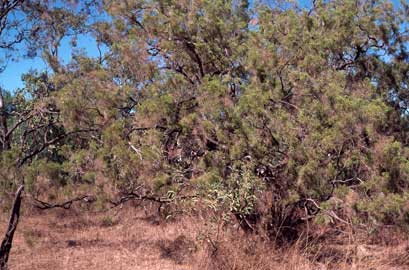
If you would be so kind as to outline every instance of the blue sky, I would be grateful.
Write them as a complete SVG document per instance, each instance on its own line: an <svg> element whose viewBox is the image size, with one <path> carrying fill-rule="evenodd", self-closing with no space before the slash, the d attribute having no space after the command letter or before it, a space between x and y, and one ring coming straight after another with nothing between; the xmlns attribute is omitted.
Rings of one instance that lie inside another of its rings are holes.
<svg viewBox="0 0 409 270"><path fill-rule="evenodd" d="M0 72L0 88L7 90L12 92L21 87L23 87L22 75L27 73L31 70L46 71L50 71L46 64L42 59L40 55L34 58L23 57L22 54L24 51L23 42L16 50L12 52L12 56L17 60L9 60L7 64L6 69L2 72ZM77 45L75 50L83 50L88 56L95 57L99 57L99 52L95 38L90 34L85 35L77 35ZM62 62L66 64L70 62L73 51L70 38L66 38L61 41L59 49L59 56ZM90 18L89 23L109 20L109 18L105 13L99 14L92 13ZM69 5L69 0L55 0L54 7L59 8L66 6L69 8L73 8L73 6ZM22 18L26 15L18 11L12 15L14 19ZM0 50L0 58L4 55Z"/></svg>
<svg viewBox="0 0 409 270"><path fill-rule="evenodd" d="M31 70L49 70L47 66L40 56L38 56L32 59L28 59L20 57L17 61L9 61L6 68L4 72L0 73L0 87L9 91L13 91L24 85L20 77ZM78 47L75 49L84 49L88 56L95 57L99 56L96 42L94 38L91 36L82 35L78 37ZM64 63L68 63L71 59L72 51L69 41L64 39L59 50L61 52L60 56Z"/></svg>

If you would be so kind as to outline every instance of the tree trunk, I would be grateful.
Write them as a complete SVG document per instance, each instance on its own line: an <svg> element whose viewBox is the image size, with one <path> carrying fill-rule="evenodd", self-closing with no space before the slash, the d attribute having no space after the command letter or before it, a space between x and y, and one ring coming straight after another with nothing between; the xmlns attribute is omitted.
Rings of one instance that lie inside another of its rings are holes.
<svg viewBox="0 0 409 270"><path fill-rule="evenodd" d="M20 215L20 210L22 198L22 193L24 189L25 188L22 184L18 189L16 193L15 198L12 209L8 226L5 236L1 244L0 249L0 270L7 270L7 264L9 256L10 251L12 246L13 237L17 227Z"/></svg>
<svg viewBox="0 0 409 270"><path fill-rule="evenodd" d="M11 146L11 144L9 139L7 135L8 131L7 118L6 106L2 92L1 88L0 91L0 121L1 141L2 144L0 148L0 151L5 150L9 150Z"/></svg>

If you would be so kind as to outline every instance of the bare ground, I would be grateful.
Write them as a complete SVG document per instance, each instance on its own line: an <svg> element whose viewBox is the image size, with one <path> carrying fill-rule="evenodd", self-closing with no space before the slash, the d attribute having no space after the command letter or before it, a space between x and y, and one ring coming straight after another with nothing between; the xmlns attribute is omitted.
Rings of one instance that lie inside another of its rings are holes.
<svg viewBox="0 0 409 270"><path fill-rule="evenodd" d="M24 213L16 233L9 264L10 269L28 270L69 269L110 269L114 270L141 269L157 270L212 269L295 269L318 270L341 269L404 270L409 269L409 243L405 242L391 246L380 246L357 244L338 246L326 246L312 256L295 249L284 251L279 251L252 243L250 238L243 240L238 232L233 238L226 238L219 242L218 250L212 251L199 240L204 221L190 217L171 222L160 221L157 217L148 215L143 211L129 207L116 214L112 212L95 214L71 210L53 210L40 212ZM6 227L7 216L3 214L0 223L2 230Z"/></svg>
<svg viewBox="0 0 409 270"><path fill-rule="evenodd" d="M164 270L169 269L191 269L189 262L190 254L197 251L193 241L194 231L178 221L177 227L173 224L162 224L158 225L156 221L145 216L142 211L127 211L127 213L121 213L125 218L89 214L76 215L72 213L68 214L61 210L60 210L23 217L16 233L9 263L10 269L28 269L32 270L41 269L135 269L159 269ZM2 218L1 226L5 227L6 218ZM191 235L187 235L190 231Z"/></svg>

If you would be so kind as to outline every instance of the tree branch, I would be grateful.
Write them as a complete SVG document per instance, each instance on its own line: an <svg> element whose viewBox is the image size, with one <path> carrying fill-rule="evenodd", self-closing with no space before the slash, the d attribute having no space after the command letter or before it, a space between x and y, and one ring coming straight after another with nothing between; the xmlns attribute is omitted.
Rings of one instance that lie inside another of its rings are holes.
<svg viewBox="0 0 409 270"><path fill-rule="evenodd" d="M95 201L95 196L91 195L83 195L61 203L50 203L42 201L37 198L33 197L33 200L37 203L33 205L38 209L44 210L56 208L70 209L72 203L79 201L83 201L89 203L91 203Z"/></svg>
<svg viewBox="0 0 409 270"><path fill-rule="evenodd" d="M18 222L19 222L21 202L22 200L22 193L24 189L24 185L21 185L18 189L16 193L11 213L7 230L4 238L1 244L0 249L0 270L7 270L7 264L9 256L10 251L12 247L12 243L14 234L17 228Z"/></svg>

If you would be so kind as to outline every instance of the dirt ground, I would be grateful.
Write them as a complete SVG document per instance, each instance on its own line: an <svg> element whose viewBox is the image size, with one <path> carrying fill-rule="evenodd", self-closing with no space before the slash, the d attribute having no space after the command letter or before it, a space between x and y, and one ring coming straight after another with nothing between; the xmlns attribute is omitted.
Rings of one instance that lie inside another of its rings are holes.
<svg viewBox="0 0 409 270"><path fill-rule="evenodd" d="M225 269L318 270L346 269L381 270L409 270L409 243L386 247L359 245L344 246L340 248L327 246L317 253L316 262L312 263L301 253L297 251L280 252L267 248L253 245L249 239L245 240L234 234L234 238L224 240L215 251L209 252L200 239L203 228L203 220L197 220L193 217L180 219L176 221L165 222L154 215L150 216L144 210L128 207L118 212L94 213L72 210L57 209L42 211L23 212L15 237L9 263L10 270L54 270L61 269L78 270L82 269L93 270L128 270L173 270L196 269L204 270ZM350 262L333 264L335 257L342 257L348 251L353 257ZM0 218L0 232L3 236L8 218L5 212Z"/></svg>
<svg viewBox="0 0 409 270"><path fill-rule="evenodd" d="M192 269L191 260L193 253L197 253L198 248L195 243L195 232L191 224L183 224L183 222L164 224L159 222L155 219L145 215L143 211L127 210L115 216L111 213L103 214L78 214L64 210L52 210L45 212L27 215L23 214L15 237L8 268L22 270L27 269L31 270L60 269L119 269L124 270L128 269L175 270ZM1 218L1 228L5 228L7 216Z"/></svg>

